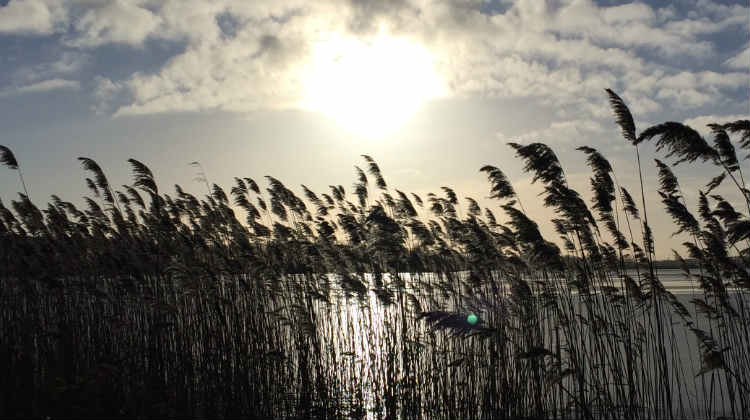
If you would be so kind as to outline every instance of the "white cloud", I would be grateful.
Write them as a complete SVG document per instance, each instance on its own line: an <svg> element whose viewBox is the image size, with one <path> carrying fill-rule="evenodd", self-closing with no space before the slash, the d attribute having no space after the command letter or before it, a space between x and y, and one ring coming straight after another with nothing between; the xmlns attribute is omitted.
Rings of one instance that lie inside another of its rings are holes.
<svg viewBox="0 0 750 420"><path fill-rule="evenodd" d="M302 89L299 78L294 68L297 63L288 58L294 55L295 45L288 45L274 36L252 40L241 39L223 42L220 51L213 46L196 47L174 58L157 75L135 74L126 84L134 99L133 103L119 110L118 115L150 113L169 111L196 111L210 109L234 111L252 110L261 108L290 107L294 106ZM258 54L264 59L256 59Z"/></svg>
<svg viewBox="0 0 750 420"><path fill-rule="evenodd" d="M548 127L543 129L530 131L514 137L510 138L503 133L497 133L496 137L504 142L510 141L525 144L535 142L539 142L560 145L572 145L585 143L589 143L593 139L607 131L603 125L596 121L588 119L575 119L573 120L552 122Z"/></svg>
<svg viewBox="0 0 750 420"><path fill-rule="evenodd" d="M725 18L735 16L740 16L748 13L748 7L738 4L725 4L711 0L696 0L694 10L689 13L692 15L707 14L712 17Z"/></svg>
<svg viewBox="0 0 750 420"><path fill-rule="evenodd" d="M123 0L111 0L87 8L84 14L75 21L74 26L76 32L74 37L67 41L69 45L81 47L94 47L110 43L121 43L131 45L140 45L161 23L160 18L137 2L127 2Z"/></svg>
<svg viewBox="0 0 750 420"><path fill-rule="evenodd" d="M602 42L623 47L640 47L658 51L667 56L683 55L705 57L712 53L711 44L695 40L694 33L674 31L655 22L655 14L649 6L639 3L610 7L599 7L590 0L567 1L556 13L550 15L548 30L558 31L564 35L588 38L596 42Z"/></svg>
<svg viewBox="0 0 750 420"><path fill-rule="evenodd" d="M66 10L63 6L63 2L59 0L12 0L4 7L0 8L0 34L4 33L9 34L40 35L50 34L61 28L60 25L64 23L67 17Z"/></svg>
<svg viewBox="0 0 750 420"><path fill-rule="evenodd" d="M13 1L8 7L35 9L26 32L49 33L60 28L60 22L70 22L62 42L71 47L88 50L115 44L144 48L147 40L183 41L184 49L156 70L131 74L116 83L121 101L105 100L95 91L95 98L108 108L116 105L117 115L211 109L245 111L263 108L294 108L300 103L302 68L309 58L313 42L333 36L369 36L381 29L416 40L432 52L438 73L456 96L534 97L559 108L578 107L589 116L603 116L603 89L608 87L628 94L633 110L642 115L661 111L667 102L686 110L724 99L728 93L746 84L747 73L695 72L692 63L706 63L716 56L716 46L704 38L705 34L718 33L744 23L750 15L750 8L699 0L685 8L656 8L640 1L611 7L598 6L593 0L562 0L555 2L517 0L501 13L489 16L479 12L486 0L390 0L383 2L356 0L307 1L303 0L216 0L209 3L201 0ZM742 70L750 66L748 48L725 62L726 67ZM64 69L57 73L39 73L35 79L62 77ZM0 16L0 33L10 23Z"/></svg>
<svg viewBox="0 0 750 420"><path fill-rule="evenodd" d="M89 62L91 58L88 54L72 51L64 51L52 60L43 62L30 66L17 69L11 76L16 82L16 84L29 84L43 80L69 77L80 71Z"/></svg>
<svg viewBox="0 0 750 420"><path fill-rule="evenodd" d="M654 10L648 5L641 3L631 3L605 8L602 12L602 19L608 24L617 24L637 22L652 22L656 17Z"/></svg>
<svg viewBox="0 0 750 420"><path fill-rule="evenodd" d="M238 23L247 22L234 37L223 37L214 32L219 30L214 12L193 14L196 27L212 27L208 37L191 39L185 52L172 58L157 74L134 74L125 84L134 99L132 103L119 109L115 115L125 115L171 111L195 111L209 109L244 111L262 108L287 108L296 106L303 90L300 74L309 55L309 50L316 33L341 32L347 30L337 20L334 7L330 5L315 6L315 19L280 18L288 15L291 6L298 2L279 3L281 8L261 10L252 6L230 9L242 15L235 16Z"/></svg>
<svg viewBox="0 0 750 420"><path fill-rule="evenodd" d="M703 115L686 119L682 122L701 133L702 135L710 137L711 130L707 127L708 124L715 123L721 124L729 122L733 122L739 120L744 120L748 119L748 115L730 114L732 115Z"/></svg>
<svg viewBox="0 0 750 420"><path fill-rule="evenodd" d="M64 51L57 59L49 64L50 71L60 74L69 74L77 72L85 65L89 62L91 57L87 54L79 52L69 51Z"/></svg>
<svg viewBox="0 0 750 420"><path fill-rule="evenodd" d="M682 71L669 73L664 69L657 69L650 74L645 74L634 72L627 75L622 79L625 89L626 97L631 98L633 103L631 107L637 113L658 111L663 107L656 100L666 103L671 107L686 109L702 106L711 103L717 104L727 101L731 96L732 92L747 85L747 75L739 72L720 73L709 71Z"/></svg>
<svg viewBox="0 0 750 420"><path fill-rule="evenodd" d="M646 115L660 111L663 109L663 106L658 102L647 96L643 95L639 95L637 96L633 96L631 100L627 102L630 110L634 114L638 116ZM631 98L631 95L626 93L625 98Z"/></svg>
<svg viewBox="0 0 750 420"><path fill-rule="evenodd" d="M113 99L116 95L122 88L122 86L118 84L107 78L101 77L97 77L95 80L95 85L94 94L96 98L104 101L108 101Z"/></svg>
<svg viewBox="0 0 750 420"><path fill-rule="evenodd" d="M92 108L95 113L100 114L111 113L118 102L121 102L121 96L123 95L124 89L122 84L114 82L108 78L97 76L94 80L94 88L93 93L95 102Z"/></svg>
<svg viewBox="0 0 750 420"><path fill-rule="evenodd" d="M676 88L662 88L657 91L656 98L681 108L699 107L708 104L712 102L712 96L697 89L691 88L682 89Z"/></svg>
<svg viewBox="0 0 750 420"><path fill-rule="evenodd" d="M457 96L541 97L553 104L581 105L593 98L601 98L603 87L617 87L619 81L632 80L637 86L625 85L629 90L641 91L634 103L634 110L643 113L659 111L662 107L658 101L678 101L680 107L687 108L704 105L738 82L740 74L697 74L642 60L631 47L648 48L670 56L705 57L713 54L712 44L699 40L687 24L665 29L663 22L689 22L666 9L655 10L642 2L606 8L588 1L565 2L557 8L532 0L519 0L505 13L489 17L478 12L480 1L451 2L434 0L394 0L384 7L356 0L323 4L289 1L272 4L260 2L246 3L222 2L188 8L169 1L157 12L164 23L153 36L189 39L188 49L155 74L138 74L127 82L135 102L120 110L120 114L217 108L235 110L293 106L300 85L294 62L306 58L310 39L325 33L365 32L385 22L394 30L419 40L433 50L438 70ZM223 37L216 19L222 13L232 15L237 31L230 40ZM716 24L701 32L717 31L736 23L736 15L713 12ZM262 40L272 47L265 51ZM687 89L683 96L678 89Z"/></svg>
<svg viewBox="0 0 750 420"><path fill-rule="evenodd" d="M745 8L741 6L734 7L731 13L716 20L712 20L709 16L702 16L697 18L680 20L674 21L667 23L665 29L670 32L686 37L694 37L698 35L716 33L733 26L737 26L746 25L748 21L748 15L750 8Z"/></svg>
<svg viewBox="0 0 750 420"><path fill-rule="evenodd" d="M746 70L750 69L750 43L744 49L732 57L726 60L724 63L727 67L734 69L742 70Z"/></svg>
<svg viewBox="0 0 750 420"><path fill-rule="evenodd" d="M78 81L62 79L50 79L22 86L6 89L0 92L0 96L6 96L19 94L43 92L55 90L76 90L80 89L80 84Z"/></svg>

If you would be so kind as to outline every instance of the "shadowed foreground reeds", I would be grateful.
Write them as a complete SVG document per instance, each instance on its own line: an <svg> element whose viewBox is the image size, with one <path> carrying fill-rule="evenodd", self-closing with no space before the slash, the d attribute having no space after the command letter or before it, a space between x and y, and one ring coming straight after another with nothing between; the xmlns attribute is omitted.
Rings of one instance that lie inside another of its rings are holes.
<svg viewBox="0 0 750 420"><path fill-rule="evenodd" d="M305 200L270 175L265 190L251 178L236 178L229 194L209 181L196 161L209 194L199 199L176 186L174 195L162 192L148 166L132 158L134 185L112 186L95 160L79 157L91 194L82 210L54 195L43 210L31 201L26 190L7 208L0 202L0 362L0 417L163 417L491 419L514 418L750 418L750 315L748 311L750 200L735 147L750 150L750 120L712 126L713 146L689 126L668 121L638 133L627 106L614 92L607 90L617 122L636 152L640 172L639 143L651 141L678 165L700 161L714 164L718 174L700 191L698 203L687 203L671 166L656 159L661 203L686 239L687 260L674 253L697 290L683 298L665 287L657 265L642 180L640 205L618 181L610 163L595 149L581 146L592 172L590 204L568 184L563 167L551 147L540 143L509 144L543 190L543 204L555 210L556 243L544 238L501 169L490 165L480 167L507 221L500 224L492 210L445 187L424 197L390 188L375 161L367 155L350 194L339 184L320 194L302 186ZM0 162L20 173L21 163L8 148L0 146ZM722 182L739 193L740 209L716 192Z"/></svg>

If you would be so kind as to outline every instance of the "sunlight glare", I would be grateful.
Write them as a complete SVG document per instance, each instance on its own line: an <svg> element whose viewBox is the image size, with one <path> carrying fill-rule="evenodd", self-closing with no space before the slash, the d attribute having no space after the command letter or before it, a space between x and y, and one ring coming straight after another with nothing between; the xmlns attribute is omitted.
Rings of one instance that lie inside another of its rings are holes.
<svg viewBox="0 0 750 420"><path fill-rule="evenodd" d="M368 41L347 37L341 37L316 43L313 49L311 62L303 81L305 86L304 108L324 113L346 128L364 136L378 136L393 131L417 111L425 101L440 96L443 90L433 66L433 59L425 48L406 39L382 36Z"/></svg>

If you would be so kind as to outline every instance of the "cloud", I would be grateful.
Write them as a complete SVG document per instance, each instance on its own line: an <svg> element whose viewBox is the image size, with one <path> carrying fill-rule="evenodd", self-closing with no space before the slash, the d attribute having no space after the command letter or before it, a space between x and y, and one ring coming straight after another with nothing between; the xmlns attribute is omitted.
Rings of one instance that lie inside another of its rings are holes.
<svg viewBox="0 0 750 420"><path fill-rule="evenodd" d="M668 56L684 55L702 57L710 55L713 51L710 43L697 40L695 31L674 29L669 26L670 22L661 22L656 19L657 13L648 5L637 3L608 7L600 7L590 0L563 2L562 6L548 14L546 24L547 30L558 32L565 36L574 36L588 38L596 42L602 42L623 47L639 47L657 51ZM726 26L720 24L715 28L706 29L704 33L712 33L722 29ZM689 20L681 19L672 22L684 23Z"/></svg>
<svg viewBox="0 0 750 420"><path fill-rule="evenodd" d="M336 19L335 7L328 5L308 6L308 12L319 18L314 20L299 18L293 13L295 2L278 2L281 7L264 11L253 7L221 9L235 14L237 33L232 37L223 37L213 31L219 31L214 10L194 16L196 27L212 27L209 36L190 40L184 52L172 58L158 73L150 74L136 73L123 83L133 97L132 103L119 109L116 116L175 111L196 111L214 109L229 111L245 111L266 108L294 108L298 103L302 91L302 73L318 31L327 36L330 31L347 31Z"/></svg>
<svg viewBox="0 0 750 420"><path fill-rule="evenodd" d="M653 22L656 18L656 14L650 6L642 3L631 3L605 8L601 12L602 19L608 24L625 24L637 22Z"/></svg>
<svg viewBox="0 0 750 420"><path fill-rule="evenodd" d="M732 100L734 94L747 85L747 74L736 72L719 73L711 71L683 71L667 73L667 69L657 69L649 74L641 74L637 72L632 72L623 79L624 97L628 99L632 110L638 114L658 111L663 108L662 103L680 109L690 109L712 104L726 103Z"/></svg>
<svg viewBox="0 0 750 420"><path fill-rule="evenodd" d="M74 22L75 36L67 40L68 45L80 47L95 47L110 43L121 43L131 45L139 45L161 24L161 19L151 11L136 2L128 2L121 0L112 0L89 8Z"/></svg>
<svg viewBox="0 0 750 420"><path fill-rule="evenodd" d="M691 19L678 20L667 23L664 29L672 33L685 37L692 37L720 32L734 26L742 26L747 24L747 16L750 9L738 5L733 8L729 15L723 15L719 18L715 20L708 16L703 16Z"/></svg>
<svg viewBox="0 0 750 420"><path fill-rule="evenodd" d="M313 4L296 2L263 3L245 7L229 2L193 8L179 8L170 2L157 11L163 24L151 36L188 39L187 49L154 74L136 74L125 84L133 93L134 102L118 111L123 114L210 109L241 110L293 106L300 89L298 68L309 58L310 40L325 34L364 36L382 27L424 43L434 53L437 68L456 96L539 97L554 105L581 105L601 96L604 87L623 87L634 92L634 111L649 113L662 110L661 102L676 101L681 108L701 107L739 85L740 74L694 74L686 69L674 68L671 63L646 62L632 48L650 49L668 57L683 56L704 58L715 54L713 45L697 37L702 34L723 30L739 22L737 16L747 15L747 8L723 9L708 3L702 6L708 15L694 18L680 17L675 10L658 9L639 3L610 7L600 7L590 1L563 2L558 6L527 0L518 1L504 12L489 16L481 13L482 1L394 0L380 6L357 0ZM220 16L231 16L233 34L226 38L216 20ZM192 32L185 29L179 22L191 22ZM637 86L630 88L625 81L634 81Z"/></svg>
<svg viewBox="0 0 750 420"><path fill-rule="evenodd" d="M12 0L4 7L0 7L0 34L37 35L43 35L50 34L60 29L67 19L66 9L62 1L58 0Z"/></svg>
<svg viewBox="0 0 750 420"><path fill-rule="evenodd" d="M94 88L93 92L94 98L94 103L92 106L92 110L98 114L104 114L113 112L117 107L123 105L128 98L125 94L125 90L122 84L114 82L108 78L97 76L94 80Z"/></svg>
<svg viewBox="0 0 750 420"><path fill-rule="evenodd" d="M0 32L49 34L58 31L65 46L95 54L97 50L114 44L141 49L153 48L149 41L178 42L180 50L159 68L115 76L100 75L118 86L118 100L104 100L97 89L93 99L102 102L95 110L111 109L118 115L208 110L244 111L300 107L303 94L304 71L317 42L333 37L370 37L381 31L413 40L431 51L436 70L455 97L534 98L559 109L558 116L571 115L565 110L575 106L588 116L601 117L607 112L601 90L608 87L626 95L636 113L648 115L662 111L667 103L681 109L699 108L718 101L727 104L746 83L747 73L697 71L718 60L718 45L709 35L732 31L748 21L750 7L696 0L687 7L657 7L639 2L606 7L589 0L562 0L550 3L533 0L505 1L488 6L487 0L390 0L379 2L356 0L307 1L303 0L242 1L238 0L118 0L96 1L80 0L12 1L5 9L32 19L10 20L0 15ZM746 70L750 65L748 48L723 62L727 69ZM61 73L39 71L36 80L68 77Z"/></svg>
<svg viewBox="0 0 750 420"><path fill-rule="evenodd" d="M734 69L747 71L750 67L750 43L745 46L745 48L735 55L726 60L724 63L727 67Z"/></svg>
<svg viewBox="0 0 750 420"><path fill-rule="evenodd" d="M651 98L643 94L633 95L627 90L623 96L627 99L627 103L629 108L634 115L639 116L651 114L662 110L663 106L658 102Z"/></svg>
<svg viewBox="0 0 750 420"><path fill-rule="evenodd" d="M63 51L51 60L42 62L34 65L19 68L11 74L12 79L16 81L16 84L29 84L43 80L61 78L67 78L81 71L86 65L90 63L92 57L87 54L74 51Z"/></svg>
<svg viewBox="0 0 750 420"><path fill-rule="evenodd" d="M173 111L196 111L214 109L229 111L243 111L264 108L283 108L294 107L303 88L298 70L298 63L291 57L296 57L299 46L292 41L269 36L257 38L222 41L220 51L215 46L195 47L174 58L157 74L135 74L125 84L133 98L133 103L118 110L117 115L127 115Z"/></svg>
<svg viewBox="0 0 750 420"><path fill-rule="evenodd" d="M573 119L575 120L559 121L553 122L546 128L537 130L533 130L511 138L501 132L496 134L497 138L504 142L515 142L523 144L538 142L560 145L572 145L584 143L589 143L598 136L600 136L608 130L600 123L590 119Z"/></svg>
<svg viewBox="0 0 750 420"><path fill-rule="evenodd" d="M49 79L46 80L26 85L7 89L0 92L0 96L5 96L29 93L35 93L56 90L80 90L80 84L78 81L62 79Z"/></svg>
<svg viewBox="0 0 750 420"><path fill-rule="evenodd" d="M729 122L733 122L739 120L744 120L748 119L748 115L730 114L732 115L703 115L690 118L684 120L683 123L700 132L702 135L710 137L711 130L707 127L708 124L715 123L721 124Z"/></svg>

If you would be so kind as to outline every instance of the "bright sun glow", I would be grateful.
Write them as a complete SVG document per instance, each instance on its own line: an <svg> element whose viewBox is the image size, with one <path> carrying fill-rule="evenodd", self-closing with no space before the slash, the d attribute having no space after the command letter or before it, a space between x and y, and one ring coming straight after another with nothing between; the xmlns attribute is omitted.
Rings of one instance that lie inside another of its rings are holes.
<svg viewBox="0 0 750 420"><path fill-rule="evenodd" d="M403 38L381 37L366 41L348 37L315 43L311 63L303 79L305 90L304 107L311 110L323 112L348 129L365 136L377 136L393 131L412 115L426 100L442 95L441 84L433 67L432 58L426 49Z"/></svg>

